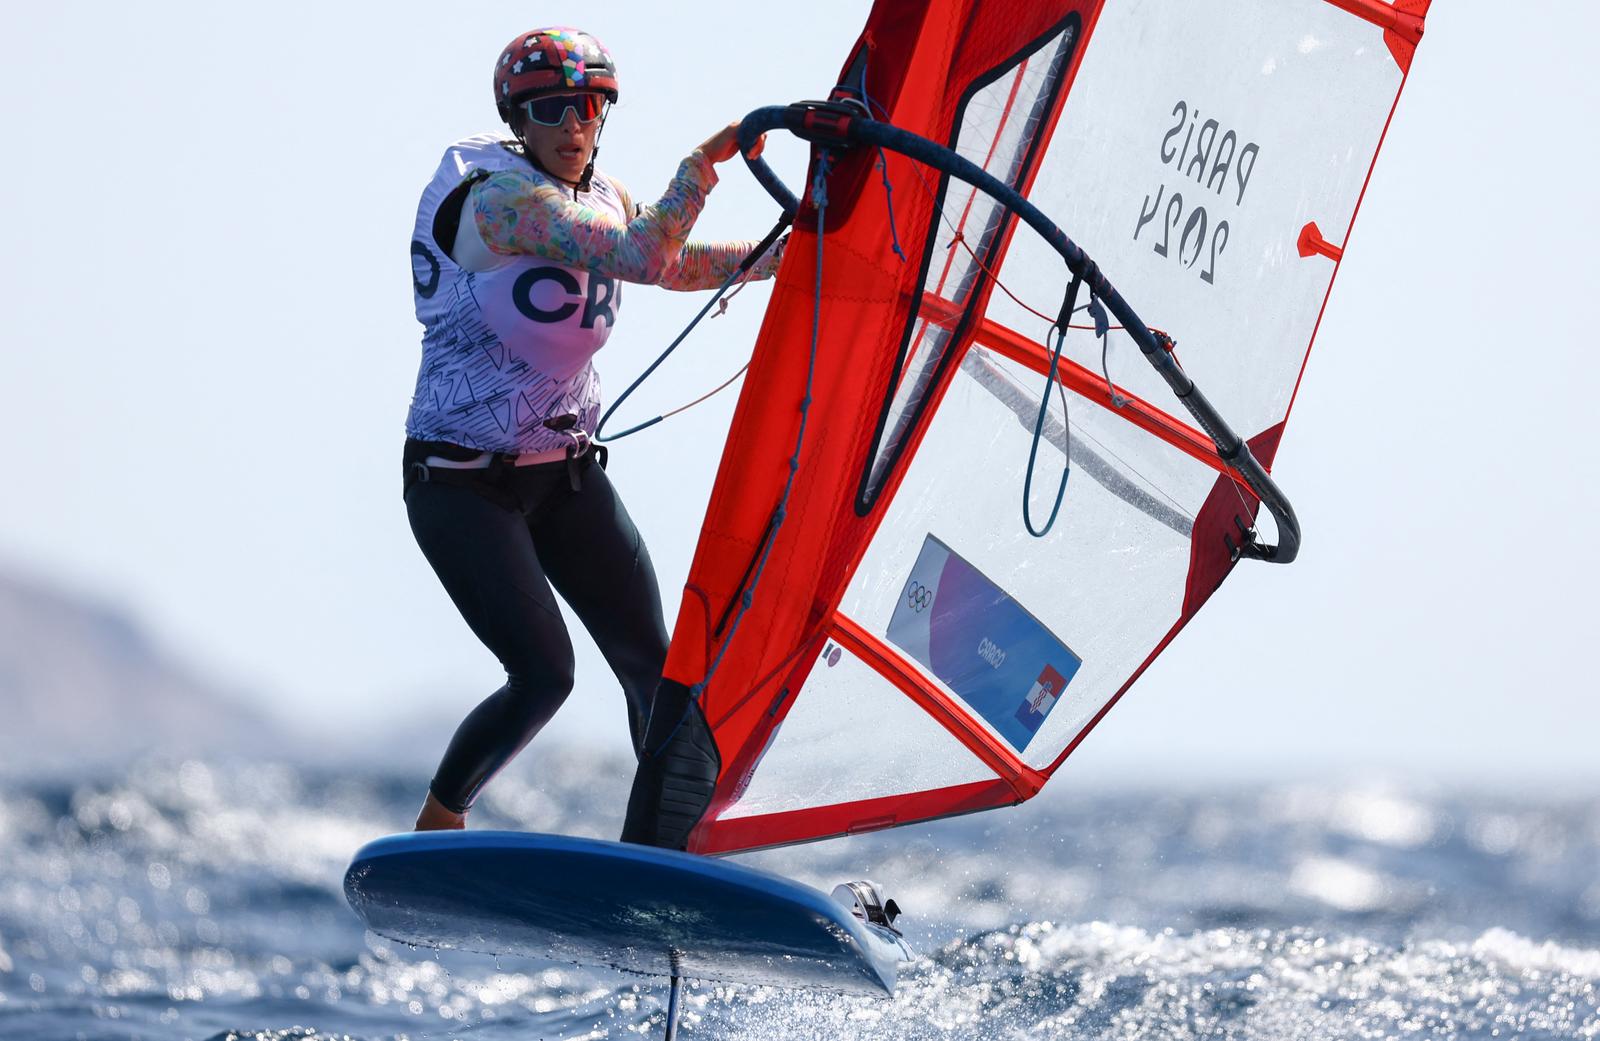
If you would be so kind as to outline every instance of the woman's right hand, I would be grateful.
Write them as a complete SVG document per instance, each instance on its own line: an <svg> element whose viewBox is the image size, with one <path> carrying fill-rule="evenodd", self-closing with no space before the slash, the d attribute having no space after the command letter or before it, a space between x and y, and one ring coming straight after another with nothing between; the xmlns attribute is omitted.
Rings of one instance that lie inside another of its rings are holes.
<svg viewBox="0 0 1600 1041"><path fill-rule="evenodd" d="M734 121L718 131L699 148L711 163L720 163L732 158L739 153L738 140L739 121ZM765 136L758 137L749 154L750 158L758 158L763 149Z"/></svg>

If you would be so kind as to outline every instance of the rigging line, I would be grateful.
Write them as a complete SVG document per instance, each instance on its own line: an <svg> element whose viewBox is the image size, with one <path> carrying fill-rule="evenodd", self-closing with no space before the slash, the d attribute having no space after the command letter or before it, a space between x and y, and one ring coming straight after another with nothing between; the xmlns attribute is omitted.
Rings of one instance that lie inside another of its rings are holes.
<svg viewBox="0 0 1600 1041"><path fill-rule="evenodd" d="M879 147L877 165L886 194L886 208L889 220L893 251L903 265L908 259L899 242L894 209L892 187L888 175L885 150Z"/></svg>
<svg viewBox="0 0 1600 1041"><path fill-rule="evenodd" d="M886 151L879 147L877 165L886 194L886 204L894 252L903 264L907 259L898 238L892 188L887 169ZM835 86L834 91L847 93L856 90L860 95L860 102L865 108L869 119L876 118L872 112L875 107L887 121L888 115L887 110L871 96L867 88L867 76L870 60L870 53L875 44L869 42L867 52L863 55L859 88L850 88L841 83Z"/></svg>
<svg viewBox="0 0 1600 1041"><path fill-rule="evenodd" d="M1062 426L1063 430L1063 454L1066 460L1066 469L1070 472L1072 441L1072 430L1068 402L1066 398L1064 384L1059 380L1055 380L1055 385L1061 404L1063 412ZM1066 479L1065 473L1062 481L1064 486ZM1062 340L1066 334L1063 330ZM1048 399L1048 387L1046 396ZM1042 419L1040 425L1042 429Z"/></svg>
<svg viewBox="0 0 1600 1041"><path fill-rule="evenodd" d="M876 163L886 195L886 206L893 251L903 265L908 260L899 240L893 198L893 189L887 171L886 151L880 146ZM856 91L860 94L860 104L864 107L869 119L875 118L872 111L875 106L887 118L887 111L872 98L867 89L866 80L870 50L874 45L869 42L867 54L863 54L860 89L847 87L843 84L836 84L833 93Z"/></svg>
<svg viewBox="0 0 1600 1041"><path fill-rule="evenodd" d="M1063 502L1071 471L1070 450L1070 428L1067 435L1069 450L1064 455L1063 472L1050 513L1042 528L1036 529L1031 516L1031 489L1036 459L1050 399L1052 386L1056 384L1057 369L1066 338L1067 328L1083 280L1080 275L1074 274L1067 290L1059 321L1051 327L1056 336L1056 343L1049 360L1044 391L1040 400L1040 407L1034 426L1023 491L1023 516L1026 529L1034 538L1043 538L1052 528Z"/></svg>
<svg viewBox="0 0 1600 1041"><path fill-rule="evenodd" d="M1101 341L1101 366L1110 402L1115 409L1123 409L1131 400L1119 394L1109 374L1108 358L1110 339L1108 334L1109 328L1104 309L1100 305L1097 297L1091 289L1091 298L1088 308L1094 319L1095 337Z"/></svg>
<svg viewBox="0 0 1600 1041"><path fill-rule="evenodd" d="M740 279L731 292L717 302L717 311L710 317L714 319L726 314L731 301L737 297L751 281L753 276L753 267L747 272Z"/></svg>
<svg viewBox="0 0 1600 1041"><path fill-rule="evenodd" d="M1249 502L1241 490L1241 485L1237 478L1230 469L1227 473L1230 484L1239 500L1241 509L1245 515L1251 517L1250 527L1254 528L1256 520Z"/></svg>
<svg viewBox="0 0 1600 1041"><path fill-rule="evenodd" d="M997 274L982 261L960 232L956 232L948 248L952 248L959 243L968 253L979 267L1011 300L1027 311L1047 322L1054 324L1055 319L1045 314L1023 301L998 278ZM1083 330L1097 329L1096 325L1072 324L1069 328ZM1123 327L1119 325L1107 327L1109 331L1122 331ZM945 223L950 223L946 216Z"/></svg>
<svg viewBox="0 0 1600 1041"><path fill-rule="evenodd" d="M1102 343L1102 369L1111 403L1117 408L1125 407L1131 400L1120 395L1109 375L1107 357L1110 339L1102 330L1109 329L1107 316L1096 295L1091 290L1091 301L1086 307L1094 317L1096 334ZM1188 514L1180 504L1156 482L1145 475L1102 442L1085 431L1084 436L1098 444L1150 487L1168 500L1192 525L1194 518ZM1176 364L1176 354L1169 349Z"/></svg>
<svg viewBox="0 0 1600 1041"><path fill-rule="evenodd" d="M869 94L867 87L867 78L870 65L870 54L876 47L876 43L871 39L869 33L867 51L863 56L859 90L868 108L869 118L873 118L871 108L876 107L886 122L888 119L888 111ZM852 88L843 88L847 90Z"/></svg>
<svg viewBox="0 0 1600 1041"><path fill-rule="evenodd" d="M805 389L799 405L799 421L793 453L788 462L788 475L748 583L738 598L739 606L730 623L727 633L702 679L691 687L682 715L659 746L645 754L658 755L667 748L688 717L690 707L700 701L709 683L719 668L753 600L778 533L785 519L787 507L800 464L812 397L819 340L823 279L823 247L827 198L826 179L831 167L831 152L820 148L811 193L817 213L815 283L812 330Z"/></svg>
<svg viewBox="0 0 1600 1041"><path fill-rule="evenodd" d="M750 362L747 360L740 368L726 380L713 389L680 407L662 413L657 421L663 421L688 410L708 400L725 389L748 371ZM731 301L750 284L753 274L753 267L738 283L730 293L717 302L717 311L710 316L713 320L726 314Z"/></svg>
<svg viewBox="0 0 1600 1041"><path fill-rule="evenodd" d="M793 219L784 213L771 230L750 252L724 281L705 305L668 346L624 391L603 414L592 439L599 443L611 443L648 428L662 421L666 417L660 414L608 438L603 436L604 427L618 409L676 350L735 282L744 280L757 261L777 240Z"/></svg>
<svg viewBox="0 0 1600 1041"><path fill-rule="evenodd" d="M747 372L749 365L748 361L743 366L719 386L697 398L678 408L663 413L660 419L665 420L696 406L714 396L729 386Z"/></svg>

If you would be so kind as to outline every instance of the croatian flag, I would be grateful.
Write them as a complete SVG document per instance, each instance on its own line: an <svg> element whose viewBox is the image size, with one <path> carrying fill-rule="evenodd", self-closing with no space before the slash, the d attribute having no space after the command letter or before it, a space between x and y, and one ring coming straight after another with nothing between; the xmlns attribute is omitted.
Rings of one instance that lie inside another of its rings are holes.
<svg viewBox="0 0 1600 1041"><path fill-rule="evenodd" d="M1067 682L1064 676L1051 666L1046 665L1031 687L1025 700L1018 710L1016 717L1027 729L1030 734L1036 732L1064 690Z"/></svg>

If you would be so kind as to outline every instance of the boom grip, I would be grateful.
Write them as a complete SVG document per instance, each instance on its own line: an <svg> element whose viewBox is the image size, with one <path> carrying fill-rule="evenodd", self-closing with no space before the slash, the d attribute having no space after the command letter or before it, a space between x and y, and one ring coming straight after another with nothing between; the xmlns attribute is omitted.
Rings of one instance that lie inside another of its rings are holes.
<svg viewBox="0 0 1600 1041"><path fill-rule="evenodd" d="M742 120L737 134L740 152L755 178L780 206L785 214L792 220L799 208L799 201L765 160L749 154L757 139L769 130L785 125L783 117L789 109L784 106L770 106L756 110Z"/></svg>
<svg viewBox="0 0 1600 1041"><path fill-rule="evenodd" d="M806 101L787 106L769 106L754 110L741 121L738 141L753 175L791 217L798 210L799 201L763 159L748 157L748 150L759 135L780 127L823 147L870 146L894 151L961 180L995 198L1041 235L1065 260L1071 272L1084 280L1115 316L1215 446L1220 459L1240 476L1273 517L1279 533L1277 545L1264 543L1254 534L1237 550L1240 556L1278 563L1290 563L1297 557L1302 537L1299 522L1285 494L1243 440L1235 432L1086 253L1024 196L960 155L931 140L874 119L849 103Z"/></svg>

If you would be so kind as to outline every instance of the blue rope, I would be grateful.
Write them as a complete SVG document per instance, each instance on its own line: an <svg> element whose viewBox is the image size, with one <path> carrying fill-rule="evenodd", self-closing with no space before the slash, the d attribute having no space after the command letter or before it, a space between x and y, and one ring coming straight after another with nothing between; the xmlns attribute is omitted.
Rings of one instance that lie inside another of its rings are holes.
<svg viewBox="0 0 1600 1041"><path fill-rule="evenodd" d="M824 221L827 204L826 177L831 166L830 153L825 150L819 153L816 173L811 187L812 200L817 208L817 237L813 323L805 391L799 405L800 421L793 452L788 463L789 473L748 584L740 596L738 609L731 622L727 634L702 679L690 688L690 704L698 702L720 666L746 613L750 608L778 533L786 517L787 506L799 467L812 397L819 338L823 274L823 251ZM668 746L689 715L687 704L684 713L660 745L645 754L655 756Z"/></svg>
<svg viewBox="0 0 1600 1041"><path fill-rule="evenodd" d="M907 257L899 243L892 194L892 185L888 176L885 150L879 147L877 165L886 194L886 204L891 232L893 251L902 263L906 263ZM888 120L888 113L869 93L866 82L871 48L863 58L860 85L857 89L866 108L869 118L875 118L874 109L881 113L883 120ZM851 90L841 84L837 89Z"/></svg>
<svg viewBox="0 0 1600 1041"><path fill-rule="evenodd" d="M869 94L867 87L867 75L870 64L870 58L871 48L869 47L867 53L863 56L860 87L859 91L868 109L869 118L879 118L872 115L872 111L875 107L878 112L882 114L881 118L886 122L888 121L888 111Z"/></svg>
<svg viewBox="0 0 1600 1041"><path fill-rule="evenodd" d="M1047 374L1047 379L1033 433L1023 491L1023 514L1026 528L1033 537L1042 538L1051 530L1063 501L1071 470L1069 452L1049 516L1042 529L1036 529L1032 520L1030 503L1032 483L1037 453L1050 398L1050 391L1056 384L1057 366L1064 346L1066 330L1063 324L1051 327L1056 336L1055 346L1051 354Z"/></svg>
<svg viewBox="0 0 1600 1041"><path fill-rule="evenodd" d="M1038 449L1049 404L1051 390L1055 388L1059 362L1073 315L1079 310L1075 303L1085 279L1075 274L1068 285L1058 317L1050 329L1056 336L1055 346L1051 351L1046 374L1046 382L1033 432L1023 491L1023 516L1026 529L1033 537L1042 538L1051 530L1062 505L1071 470L1070 449L1070 427L1068 433L1069 441L1061 478L1049 516L1042 529L1034 526L1031 513L1031 490ZM1098 327L1104 315L1091 287L1091 300L1087 306L1094 315ZM1066 400L1062 389L1063 410L1066 415ZM1045 344L1049 345L1048 333Z"/></svg>
<svg viewBox="0 0 1600 1041"><path fill-rule="evenodd" d="M892 193L892 185L888 176L884 149L879 148L877 166L880 172L886 195L886 205L891 233L893 251L899 259L902 264L906 262L907 258L899 242L898 237Z"/></svg>

